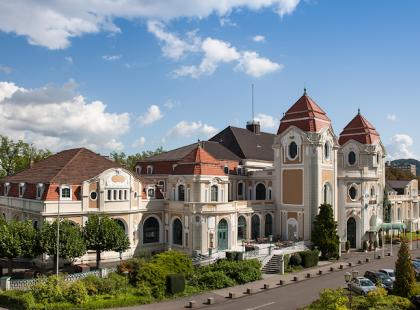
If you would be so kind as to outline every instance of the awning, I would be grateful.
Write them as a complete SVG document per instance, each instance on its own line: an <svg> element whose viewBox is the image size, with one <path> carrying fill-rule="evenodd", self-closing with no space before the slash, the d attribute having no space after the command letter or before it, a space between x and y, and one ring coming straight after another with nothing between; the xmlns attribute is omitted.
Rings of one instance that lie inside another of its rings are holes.
<svg viewBox="0 0 420 310"><path fill-rule="evenodd" d="M384 230L397 230L401 231L406 229L406 225L403 223L382 223L379 228L382 228Z"/></svg>

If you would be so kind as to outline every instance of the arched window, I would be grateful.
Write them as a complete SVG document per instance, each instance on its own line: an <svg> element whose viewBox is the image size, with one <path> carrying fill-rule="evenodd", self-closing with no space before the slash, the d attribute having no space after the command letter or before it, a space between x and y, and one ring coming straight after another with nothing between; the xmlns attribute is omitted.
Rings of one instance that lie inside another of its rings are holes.
<svg viewBox="0 0 420 310"><path fill-rule="evenodd" d="M140 175L141 173L142 167L140 166L136 166L136 173Z"/></svg>
<svg viewBox="0 0 420 310"><path fill-rule="evenodd" d="M265 237L270 237L268 236L272 235L273 222L272 215L269 213L268 212L265 216Z"/></svg>
<svg viewBox="0 0 420 310"><path fill-rule="evenodd" d="M160 241L159 232L160 232L160 228L159 221L154 217L150 217L148 218L147 218L143 225L143 242L144 244L151 243L156 243Z"/></svg>
<svg viewBox="0 0 420 310"><path fill-rule="evenodd" d="M181 223L180 219L176 218L173 222L172 229L172 236L173 244L180 245L182 246L183 244L183 239L182 241L183 234L182 221Z"/></svg>
<svg viewBox="0 0 420 310"><path fill-rule="evenodd" d="M153 166L149 165L148 167L147 165L147 174L153 174Z"/></svg>
<svg viewBox="0 0 420 310"><path fill-rule="evenodd" d="M242 240L246 239L246 220L244 216L239 216L238 221L238 234L237 238L238 240Z"/></svg>
<svg viewBox="0 0 420 310"><path fill-rule="evenodd" d="M212 185L211 188L211 201L213 202L217 202L218 200L218 186L216 185Z"/></svg>
<svg viewBox="0 0 420 310"><path fill-rule="evenodd" d="M242 196L243 194L243 187L244 187L242 182L241 182L237 184L237 194L238 196Z"/></svg>
<svg viewBox="0 0 420 310"><path fill-rule="evenodd" d="M332 205L332 191L331 186L327 183L325 183L323 189L323 202L324 204L328 204Z"/></svg>
<svg viewBox="0 0 420 310"><path fill-rule="evenodd" d="M348 162L350 165L354 165L356 162L356 153L353 151L351 151L348 155Z"/></svg>
<svg viewBox="0 0 420 310"><path fill-rule="evenodd" d="M262 183L258 183L256 187L256 200L265 200L266 198L266 188L264 184Z"/></svg>
<svg viewBox="0 0 420 310"><path fill-rule="evenodd" d="M294 141L289 144L288 151L290 159L295 159L297 157L298 151L298 147L297 145Z"/></svg>
<svg viewBox="0 0 420 310"><path fill-rule="evenodd" d="M375 186L372 186L370 192L370 194L371 198L376 196L376 193Z"/></svg>
<svg viewBox="0 0 420 310"><path fill-rule="evenodd" d="M114 219L114 220L119 227L126 233L127 233L126 231L126 227L123 221L119 219Z"/></svg>
<svg viewBox="0 0 420 310"><path fill-rule="evenodd" d="M229 167L228 166L224 166L224 172L225 174L229 174Z"/></svg>
<svg viewBox="0 0 420 310"><path fill-rule="evenodd" d="M330 146L329 142L326 142L324 145L324 153L325 159L328 159L326 160L330 159Z"/></svg>
<svg viewBox="0 0 420 310"><path fill-rule="evenodd" d="M181 201L185 201L185 186L181 184L181 185L178 186L178 200Z"/></svg>
<svg viewBox="0 0 420 310"><path fill-rule="evenodd" d="M260 219L258 215L254 214L251 219L251 237L254 241L255 240L259 238L260 238Z"/></svg>
<svg viewBox="0 0 420 310"><path fill-rule="evenodd" d="M355 186L351 186L349 190L349 195L352 200L356 200L357 196L357 190Z"/></svg>
<svg viewBox="0 0 420 310"><path fill-rule="evenodd" d="M298 236L298 223L296 219L294 218L289 218L287 222L287 232L288 240L291 241L298 241L299 237Z"/></svg>

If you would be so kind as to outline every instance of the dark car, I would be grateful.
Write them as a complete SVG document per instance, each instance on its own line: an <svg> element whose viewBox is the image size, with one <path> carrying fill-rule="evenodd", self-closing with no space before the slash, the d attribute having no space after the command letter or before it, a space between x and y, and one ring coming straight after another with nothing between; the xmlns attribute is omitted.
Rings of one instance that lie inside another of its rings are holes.
<svg viewBox="0 0 420 310"><path fill-rule="evenodd" d="M364 277L370 279L371 281L377 285L381 285L384 288L389 291L392 291L393 287L393 282L391 278L386 274L381 272L371 271L366 271L364 275Z"/></svg>

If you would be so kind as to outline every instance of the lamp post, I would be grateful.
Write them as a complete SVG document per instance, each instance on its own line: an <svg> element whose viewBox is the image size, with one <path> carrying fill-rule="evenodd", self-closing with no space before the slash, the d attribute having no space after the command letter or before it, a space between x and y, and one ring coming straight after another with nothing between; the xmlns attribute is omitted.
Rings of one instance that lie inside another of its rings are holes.
<svg viewBox="0 0 420 310"><path fill-rule="evenodd" d="M272 253L272 247L273 235L269 235L269 255L273 254Z"/></svg>
<svg viewBox="0 0 420 310"><path fill-rule="evenodd" d="M352 279L352 275L348 272L346 272L344 276L345 277L345 281L347 285L349 293L350 309L352 309L352 291L349 285Z"/></svg>
<svg viewBox="0 0 420 310"><path fill-rule="evenodd" d="M419 247L419 230L416 230L416 234L417 244L417 250Z"/></svg>

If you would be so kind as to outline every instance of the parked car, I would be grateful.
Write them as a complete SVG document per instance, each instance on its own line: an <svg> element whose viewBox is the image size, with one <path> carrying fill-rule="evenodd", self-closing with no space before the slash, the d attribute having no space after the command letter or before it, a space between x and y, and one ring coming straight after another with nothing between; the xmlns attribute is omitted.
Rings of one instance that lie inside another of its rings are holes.
<svg viewBox="0 0 420 310"><path fill-rule="evenodd" d="M379 284L388 291L391 292L393 288L393 282L391 278L386 274L381 272L371 271L366 271L364 275L365 278L367 278L377 285Z"/></svg>
<svg viewBox="0 0 420 310"><path fill-rule="evenodd" d="M382 269L378 271L387 275L391 278L392 281L395 281L395 273L393 269Z"/></svg>
<svg viewBox="0 0 420 310"><path fill-rule="evenodd" d="M376 289L376 287L374 283L370 280L364 277L357 277L352 280L348 285L348 289L352 291L362 295L366 295L371 291Z"/></svg>
<svg viewBox="0 0 420 310"><path fill-rule="evenodd" d="M416 278L420 278L420 261L418 261L412 260L412 264L415 272Z"/></svg>

